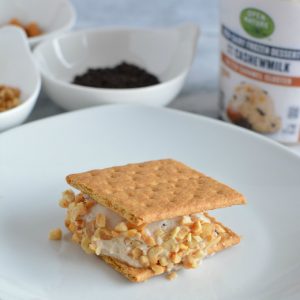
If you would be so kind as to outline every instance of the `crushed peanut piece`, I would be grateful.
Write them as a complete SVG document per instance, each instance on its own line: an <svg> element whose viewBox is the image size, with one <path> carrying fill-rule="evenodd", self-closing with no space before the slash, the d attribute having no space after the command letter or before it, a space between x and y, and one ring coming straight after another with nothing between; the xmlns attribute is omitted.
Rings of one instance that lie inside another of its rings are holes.
<svg viewBox="0 0 300 300"><path fill-rule="evenodd" d="M143 252L140 248L135 248L131 250L130 255L133 257L131 258L137 259L142 256Z"/></svg>
<svg viewBox="0 0 300 300"><path fill-rule="evenodd" d="M22 25L20 21L16 18L12 18L9 22L10 25L13 25L18 27L22 27Z"/></svg>
<svg viewBox="0 0 300 300"><path fill-rule="evenodd" d="M206 245L206 249L208 249L214 246L218 243L220 242L221 238L221 236L218 236L218 237L212 240Z"/></svg>
<svg viewBox="0 0 300 300"><path fill-rule="evenodd" d="M71 221L75 222L77 219L78 218L79 218L87 213L87 211L86 207L85 207L83 202L79 202L79 204L78 202L72 210L72 213L70 217L71 217Z"/></svg>
<svg viewBox="0 0 300 300"><path fill-rule="evenodd" d="M199 243L203 241L203 240L200 236L196 235L195 234L192 238L197 242Z"/></svg>
<svg viewBox="0 0 300 300"><path fill-rule="evenodd" d="M151 247L156 245L156 242L153 237L143 234L142 237L144 241L147 245Z"/></svg>
<svg viewBox="0 0 300 300"><path fill-rule="evenodd" d="M192 268L196 268L198 266L198 262L197 259L196 259L191 255L188 256L184 259L183 264L184 268L188 269Z"/></svg>
<svg viewBox="0 0 300 300"><path fill-rule="evenodd" d="M123 222L119 223L117 226L116 224L115 231L119 232L123 232L128 231L128 228L125 222Z"/></svg>
<svg viewBox="0 0 300 300"><path fill-rule="evenodd" d="M66 218L64 223L67 228L69 228L70 224L70 220L69 220Z"/></svg>
<svg viewBox="0 0 300 300"><path fill-rule="evenodd" d="M180 247L181 250L187 250L188 248L188 246L182 243L181 243L179 247Z"/></svg>
<svg viewBox="0 0 300 300"><path fill-rule="evenodd" d="M200 220L198 220L193 224L192 229L193 233L200 234L201 234L202 230L202 226Z"/></svg>
<svg viewBox="0 0 300 300"><path fill-rule="evenodd" d="M149 267L150 263L148 257L144 255L142 255L141 257L140 255L139 262L140 262L142 266L147 267Z"/></svg>
<svg viewBox="0 0 300 300"><path fill-rule="evenodd" d="M193 239L193 241L192 239L189 243L188 241L188 246L190 249L194 249L198 247L199 246L199 242L197 242L197 241Z"/></svg>
<svg viewBox="0 0 300 300"><path fill-rule="evenodd" d="M90 250L93 250L91 251L96 252L96 250L97 248L95 243L90 243L89 246Z"/></svg>
<svg viewBox="0 0 300 300"><path fill-rule="evenodd" d="M129 238L129 241L131 244L133 248L140 248L141 246L142 244L143 246L143 242L139 240L130 240Z"/></svg>
<svg viewBox="0 0 300 300"><path fill-rule="evenodd" d="M96 227L100 228L104 228L106 225L106 219L105 215L101 214L98 214L96 217Z"/></svg>
<svg viewBox="0 0 300 300"><path fill-rule="evenodd" d="M83 235L86 236L91 236L95 230L95 222L93 221L89 221L91 222L87 222L84 228L82 228ZM79 222L75 221L75 225L76 224ZM78 225L77 227L79 228Z"/></svg>
<svg viewBox="0 0 300 300"><path fill-rule="evenodd" d="M213 240L213 236L211 235L210 235L206 237L206 241L209 242Z"/></svg>
<svg viewBox="0 0 300 300"><path fill-rule="evenodd" d="M213 225L209 223L204 223L202 226L202 236L205 238L212 235L213 229Z"/></svg>
<svg viewBox="0 0 300 300"><path fill-rule="evenodd" d="M87 209L88 210L94 206L95 205L95 201L91 200L86 200L85 203L85 205Z"/></svg>
<svg viewBox="0 0 300 300"><path fill-rule="evenodd" d="M73 191L69 189L70 190L67 190L62 193L62 197L59 202L59 205L63 208L67 208L71 202L73 202L75 198L75 195Z"/></svg>
<svg viewBox="0 0 300 300"><path fill-rule="evenodd" d="M170 237L173 239L175 239L180 230L180 227L178 226L174 228L171 232Z"/></svg>
<svg viewBox="0 0 300 300"><path fill-rule="evenodd" d="M98 241L96 240L100 239L101 233L101 228L97 228L93 234L92 239L92 241Z"/></svg>
<svg viewBox="0 0 300 300"><path fill-rule="evenodd" d="M59 200L59 206L63 208L67 208L69 204L69 203L65 198L64 200L63 198Z"/></svg>
<svg viewBox="0 0 300 300"><path fill-rule="evenodd" d="M200 259L204 257L204 252L203 251L199 249L200 250L198 250L192 254L193 257L197 259Z"/></svg>
<svg viewBox="0 0 300 300"><path fill-rule="evenodd" d="M181 257L181 258L185 256L186 255L188 255L190 250L186 251L180 250L180 251L176 253L172 253L178 255Z"/></svg>
<svg viewBox="0 0 300 300"><path fill-rule="evenodd" d="M173 253L170 258L171 258L172 262L175 264L177 264L181 262L182 258L181 256L175 253Z"/></svg>
<svg viewBox="0 0 300 300"><path fill-rule="evenodd" d="M164 256L162 257L160 257L159 260L159 264L164 267L165 267L169 264L168 259Z"/></svg>
<svg viewBox="0 0 300 300"><path fill-rule="evenodd" d="M173 239L170 239L168 240L162 244L162 247L169 251L175 252L179 251L179 247L180 248L178 243Z"/></svg>
<svg viewBox="0 0 300 300"><path fill-rule="evenodd" d="M215 230L219 233L225 233L226 232L224 228L218 224L215 224Z"/></svg>
<svg viewBox="0 0 300 300"><path fill-rule="evenodd" d="M184 226L185 227L181 227L181 228L177 235L177 239L181 239L181 240L185 238L189 232L189 228Z"/></svg>
<svg viewBox="0 0 300 300"><path fill-rule="evenodd" d="M112 234L111 231L105 228L100 228L99 235L100 233L100 238L103 240L109 240L112 238Z"/></svg>
<svg viewBox="0 0 300 300"><path fill-rule="evenodd" d="M177 273L175 272L171 272L167 274L166 277L168 280L173 280L177 277Z"/></svg>
<svg viewBox="0 0 300 300"><path fill-rule="evenodd" d="M97 255L100 255L101 253L101 247L98 246L95 251L96 256Z"/></svg>
<svg viewBox="0 0 300 300"><path fill-rule="evenodd" d="M166 268L167 272L171 272L173 270L174 266L175 265L171 262L170 261Z"/></svg>
<svg viewBox="0 0 300 300"><path fill-rule="evenodd" d="M28 37L33 37L41 35L43 33L42 31L36 22L31 22L26 25L22 24L20 20L16 18L12 18L9 22L8 24L16 26L22 28L26 33Z"/></svg>
<svg viewBox="0 0 300 300"><path fill-rule="evenodd" d="M131 229L126 232L124 232L126 236L131 238L136 237L141 237L141 234L135 229Z"/></svg>
<svg viewBox="0 0 300 300"><path fill-rule="evenodd" d="M88 237L84 237L81 241L81 246L84 251L88 254L94 253L93 252L90 248L89 246L91 241L90 240Z"/></svg>
<svg viewBox="0 0 300 300"><path fill-rule="evenodd" d="M119 236L120 234L120 233L112 230L111 233L111 237L114 238Z"/></svg>
<svg viewBox="0 0 300 300"><path fill-rule="evenodd" d="M192 220L190 216L183 216L180 223L183 225L185 225L192 224Z"/></svg>
<svg viewBox="0 0 300 300"><path fill-rule="evenodd" d="M76 195L74 201L76 205L76 203L85 202L85 199L82 193L80 193Z"/></svg>
<svg viewBox="0 0 300 300"><path fill-rule="evenodd" d="M160 275L160 274L164 273L165 269L163 266L155 265L151 265L151 268L156 275Z"/></svg>
<svg viewBox="0 0 300 300"><path fill-rule="evenodd" d="M90 249L94 251L96 255L100 255L101 254L102 246L101 241L100 243L98 242L99 240L95 241L92 241L92 242L89 247L90 247Z"/></svg>
<svg viewBox="0 0 300 300"><path fill-rule="evenodd" d="M148 257L151 264L156 264L158 262L159 256L164 250L161 246L157 246L150 248L148 251Z"/></svg>
<svg viewBox="0 0 300 300"><path fill-rule="evenodd" d="M62 236L62 230L59 228L55 228L57 229L52 229L49 233L49 239L52 240L61 240Z"/></svg>
<svg viewBox="0 0 300 300"><path fill-rule="evenodd" d="M161 229L159 229L154 232L154 236L157 238L158 237L162 237L165 233L165 231Z"/></svg>
<svg viewBox="0 0 300 300"><path fill-rule="evenodd" d="M156 240L157 244L160 245L162 244L164 240L163 239L162 237L157 237Z"/></svg>
<svg viewBox="0 0 300 300"><path fill-rule="evenodd" d="M32 23L28 23L25 27L25 30L27 34L28 37L34 37L42 34L42 31L36 22L30 22Z"/></svg>
<svg viewBox="0 0 300 300"><path fill-rule="evenodd" d="M81 236L77 233L79 232L74 232L76 233L73 233L71 240L76 243L80 243L81 241Z"/></svg>

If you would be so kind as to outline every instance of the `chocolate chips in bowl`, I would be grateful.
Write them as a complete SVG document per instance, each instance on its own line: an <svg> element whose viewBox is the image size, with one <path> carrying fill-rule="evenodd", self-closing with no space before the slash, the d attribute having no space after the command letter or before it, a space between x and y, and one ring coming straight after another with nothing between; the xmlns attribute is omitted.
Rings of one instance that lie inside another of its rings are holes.
<svg viewBox="0 0 300 300"><path fill-rule="evenodd" d="M146 70L135 65L125 62L123 62L113 67L103 68L90 68L84 73L80 75L75 76L72 82L74 84L91 87L102 88L109 88L120 89L135 88L151 86L160 83L159 79L154 75L150 73Z"/></svg>
<svg viewBox="0 0 300 300"><path fill-rule="evenodd" d="M60 36L38 46L33 53L42 74L46 93L57 104L67 110L72 110L107 104L129 104L153 106L159 107L168 105L179 93L183 85L192 62L197 44L198 28L195 24L183 24L178 26L169 28L96 28L69 33Z"/></svg>

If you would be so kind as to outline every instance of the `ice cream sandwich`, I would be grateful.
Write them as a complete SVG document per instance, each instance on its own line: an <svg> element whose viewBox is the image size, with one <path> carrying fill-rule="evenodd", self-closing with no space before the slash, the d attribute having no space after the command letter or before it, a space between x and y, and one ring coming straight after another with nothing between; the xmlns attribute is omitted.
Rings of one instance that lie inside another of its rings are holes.
<svg viewBox="0 0 300 300"><path fill-rule="evenodd" d="M196 268L207 255L212 254L239 243L240 239L238 235L208 215L206 211L246 203L244 196L231 188L177 161L170 159L165 159L95 170L66 176L67 182L80 192L76 195L70 190L65 191L59 205L67 209L67 215L65 221L66 226L72 234L72 240L80 244L85 252L97 255L119 272L133 282L142 282L156 275L173 272L181 268Z"/></svg>

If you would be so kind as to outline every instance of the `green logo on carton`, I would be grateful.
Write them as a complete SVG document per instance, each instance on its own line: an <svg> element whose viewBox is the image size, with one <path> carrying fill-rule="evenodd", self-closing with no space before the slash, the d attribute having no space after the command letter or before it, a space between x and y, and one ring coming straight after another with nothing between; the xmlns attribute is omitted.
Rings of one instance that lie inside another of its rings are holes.
<svg viewBox="0 0 300 300"><path fill-rule="evenodd" d="M265 38L269 36L274 32L275 26L275 25L271 17L262 11L254 8L247 8L243 10L242 11L240 15L240 21L242 26L247 33L252 36L256 38Z"/></svg>

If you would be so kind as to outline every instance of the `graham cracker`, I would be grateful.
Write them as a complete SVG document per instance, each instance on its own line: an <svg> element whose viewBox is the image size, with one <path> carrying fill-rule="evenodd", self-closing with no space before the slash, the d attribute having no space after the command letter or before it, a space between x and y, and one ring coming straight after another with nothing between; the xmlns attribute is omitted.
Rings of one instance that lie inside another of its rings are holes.
<svg viewBox="0 0 300 300"><path fill-rule="evenodd" d="M147 268L137 268L129 266L125 263L122 262L115 258L103 255L100 255L100 257L115 270L120 273L128 279L133 282L141 282L145 281L154 276L156 276L154 272ZM208 254L211 255L237 244L240 242L240 237L230 229L226 227L221 223L217 221L212 217L207 214L205 214L212 222L218 224L223 227L223 228L228 234L228 236L220 241L220 242L213 247L209 249Z"/></svg>
<svg viewBox="0 0 300 300"><path fill-rule="evenodd" d="M117 213L135 225L139 225L152 222L206 211L238 204L244 204L246 201L242 194L227 186L177 161L170 159L164 159L120 166L74 174L67 176L66 179L69 184L82 192L86 194L99 203Z"/></svg>

